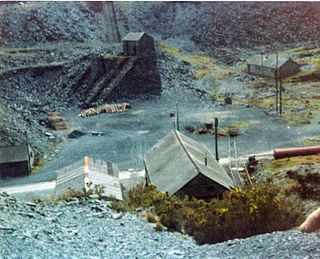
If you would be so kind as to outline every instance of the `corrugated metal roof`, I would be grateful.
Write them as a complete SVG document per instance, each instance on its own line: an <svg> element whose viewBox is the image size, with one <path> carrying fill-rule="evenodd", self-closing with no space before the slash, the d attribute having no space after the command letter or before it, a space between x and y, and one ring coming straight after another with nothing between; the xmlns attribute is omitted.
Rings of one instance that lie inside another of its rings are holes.
<svg viewBox="0 0 320 259"><path fill-rule="evenodd" d="M177 131L173 130L168 134L145 154L144 158L146 166L151 183L155 185L160 191L167 192L171 195L178 191L200 173L224 187L230 189L233 185L232 181L222 167L217 163L209 149L204 145L199 143ZM205 164L205 159L207 156L207 167Z"/></svg>
<svg viewBox="0 0 320 259"><path fill-rule="evenodd" d="M123 200L121 185L120 186L119 173L119 169L117 165L113 163L108 161L104 161L96 159L89 158L89 178L93 185L102 185L105 187L104 192L104 194L111 197L112 196L116 198L116 199Z"/></svg>
<svg viewBox="0 0 320 259"><path fill-rule="evenodd" d="M123 39L123 41L139 41L145 33L143 32L129 32Z"/></svg>
<svg viewBox="0 0 320 259"><path fill-rule="evenodd" d="M119 178L119 169L117 165L109 161L104 161L96 159L90 158L89 159L89 168L91 169L95 168L96 171L102 172L106 174L107 175Z"/></svg>
<svg viewBox="0 0 320 259"><path fill-rule="evenodd" d="M263 63L263 66L268 67L276 68L277 64L277 58L275 54L270 54L272 55L263 55L261 59L261 55L254 56L248 59L247 62L249 64L261 66ZM278 67L280 67L284 64L292 58L290 58L278 57ZM263 57L263 61L262 59Z"/></svg>
<svg viewBox="0 0 320 259"><path fill-rule="evenodd" d="M109 161L105 161L89 158L88 174L89 180L92 184L90 188L96 185L102 185L105 187L104 194L108 196L112 196L119 200L123 199L119 176L119 169L117 165ZM57 171L58 175L56 184L55 195L59 195L71 189L79 191L83 190L85 182L84 181L85 177L84 170L84 160L80 160L68 166L62 168Z"/></svg>
<svg viewBox="0 0 320 259"><path fill-rule="evenodd" d="M10 163L17 162L28 161L29 160L28 151L28 145L26 144L23 144L16 146L0 147L0 164L5 163Z"/></svg>

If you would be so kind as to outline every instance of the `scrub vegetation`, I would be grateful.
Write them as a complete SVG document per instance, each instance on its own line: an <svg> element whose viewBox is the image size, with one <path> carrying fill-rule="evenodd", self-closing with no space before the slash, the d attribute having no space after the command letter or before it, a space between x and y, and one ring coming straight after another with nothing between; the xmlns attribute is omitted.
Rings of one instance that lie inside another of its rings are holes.
<svg viewBox="0 0 320 259"><path fill-rule="evenodd" d="M127 201L113 201L113 209L120 211L128 211L132 212L139 208L143 208L147 210L152 209L159 218L161 223L171 231L181 231L194 237L198 244L215 243L236 238L241 238L268 232L290 229L298 224L301 220L301 216L299 206L289 199L279 193L280 189L269 180L267 180L253 187L236 188L225 193L222 199L214 199L206 201L187 197L181 200L174 196L169 197L163 193L157 191L154 186L149 186L145 188L139 186L129 192L129 197ZM151 214L148 211L148 222Z"/></svg>

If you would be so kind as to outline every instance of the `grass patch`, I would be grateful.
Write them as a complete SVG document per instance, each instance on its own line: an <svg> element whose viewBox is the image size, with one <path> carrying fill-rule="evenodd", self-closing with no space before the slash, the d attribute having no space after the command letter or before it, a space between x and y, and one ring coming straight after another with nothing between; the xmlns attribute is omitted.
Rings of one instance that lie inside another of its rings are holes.
<svg viewBox="0 0 320 259"><path fill-rule="evenodd" d="M305 125L310 124L313 117L313 113L311 112L306 112L292 111L288 111L281 115L281 118L286 121L288 125L293 126Z"/></svg>
<svg viewBox="0 0 320 259"><path fill-rule="evenodd" d="M309 145L320 144L320 136L315 136L313 137L311 137L303 140L300 142L306 145Z"/></svg>
<svg viewBox="0 0 320 259"><path fill-rule="evenodd" d="M318 155L312 155L310 156L301 156L286 158L278 159L265 162L263 166L263 170L267 171L273 174L276 174L283 170L288 170L295 167L303 165L310 165L318 163L320 163L320 156Z"/></svg>
<svg viewBox="0 0 320 259"><path fill-rule="evenodd" d="M210 75L210 69L207 67L202 67L197 70L193 72L193 76L198 79L205 77Z"/></svg>
<svg viewBox="0 0 320 259"><path fill-rule="evenodd" d="M229 73L240 73L242 69L233 67L221 65L222 64L217 64L217 59L208 55L183 52L178 48L169 46L162 43L157 43L160 48L167 54L175 57L180 60L192 65L193 72L193 76L198 79L206 77L211 77L211 80L221 80L226 79Z"/></svg>
<svg viewBox="0 0 320 259"><path fill-rule="evenodd" d="M232 122L230 123L230 127L236 128L239 129L246 129L248 128L253 124L255 123L252 121L238 121L236 122Z"/></svg>
<svg viewBox="0 0 320 259"><path fill-rule="evenodd" d="M271 106L275 104L275 98L271 97L267 98L260 99L256 98L250 98L246 100L235 100L235 104L241 104L253 106L264 109L267 109L271 107Z"/></svg>
<svg viewBox="0 0 320 259"><path fill-rule="evenodd" d="M43 156L39 156L41 157L36 158L34 162L34 167L32 169L31 174L36 174L40 172L44 166L46 161L46 160Z"/></svg>
<svg viewBox="0 0 320 259"><path fill-rule="evenodd" d="M297 60L300 63L304 63L313 64L315 67L315 71L318 71L320 68L320 58L318 57L304 57L306 58L301 58Z"/></svg>

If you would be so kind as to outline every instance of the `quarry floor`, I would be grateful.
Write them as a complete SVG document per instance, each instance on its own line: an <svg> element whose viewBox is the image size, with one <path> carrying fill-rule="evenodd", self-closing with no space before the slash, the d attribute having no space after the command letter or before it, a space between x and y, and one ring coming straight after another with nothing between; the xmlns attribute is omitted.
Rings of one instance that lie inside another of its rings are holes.
<svg viewBox="0 0 320 259"><path fill-rule="evenodd" d="M198 95L192 90L185 87L178 88L165 88L162 95L157 97L135 99L131 101L132 108L122 113L105 114L84 118L78 116L80 110L69 110L65 114L71 125L72 129L80 129L86 132L95 131L104 132L102 136L85 135L77 139L67 139L59 148L58 154L54 157L50 157L41 172L27 177L13 178L9 179L5 178L0 179L0 186L5 186L23 184L54 180L58 169L81 159L86 155L90 157L114 162L123 170L130 168L143 169L143 156L156 142L162 138L173 128L176 121L176 116L170 117L171 112L176 113L176 106L178 102L179 118L179 127L181 132L194 139L205 144L214 152L214 137L209 134L202 135L189 133L184 127L188 126L201 127L204 123L213 122L215 117L219 118L219 128L225 128L231 125L238 125L241 134L237 137L238 154L240 156L268 151L278 148L297 146L304 139L317 134L318 129L313 124L298 126L289 126L276 115L268 115L263 110L251 107L232 105L219 105ZM228 137L219 137L219 158L225 158L229 156Z"/></svg>

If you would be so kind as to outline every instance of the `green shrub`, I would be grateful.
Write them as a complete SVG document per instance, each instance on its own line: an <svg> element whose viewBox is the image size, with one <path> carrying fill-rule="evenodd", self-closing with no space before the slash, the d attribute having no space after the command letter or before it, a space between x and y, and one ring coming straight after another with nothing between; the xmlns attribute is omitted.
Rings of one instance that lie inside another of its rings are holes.
<svg viewBox="0 0 320 259"><path fill-rule="evenodd" d="M128 197L129 195L129 206L132 206L137 208L140 207L147 208L153 206L157 206L161 204L167 197L166 195L156 190L156 186L150 185L144 188L142 185L138 185L137 187L130 191L129 192Z"/></svg>
<svg viewBox="0 0 320 259"><path fill-rule="evenodd" d="M241 189L237 188L225 193L223 200L210 204L205 212L206 216L200 228L192 226L195 239L200 243L213 243L235 238L241 238L273 231L285 230L295 226L301 217L300 211L297 206L284 197L278 196L279 188L269 182L263 182L257 186L249 188L250 187Z"/></svg>
<svg viewBox="0 0 320 259"><path fill-rule="evenodd" d="M147 208L154 207L156 215L160 217L160 222L170 230L185 230L189 235L193 236L199 244L219 242L235 238L241 238L273 231L285 230L294 227L299 222L301 215L298 205L279 193L279 188L269 181L265 181L254 187L236 188L225 193L222 200L214 199L210 201L200 200L186 197L181 200L174 196L168 197L165 194L158 192L154 186L143 188L140 186L131 191L129 194L128 208L136 208L140 207Z"/></svg>

